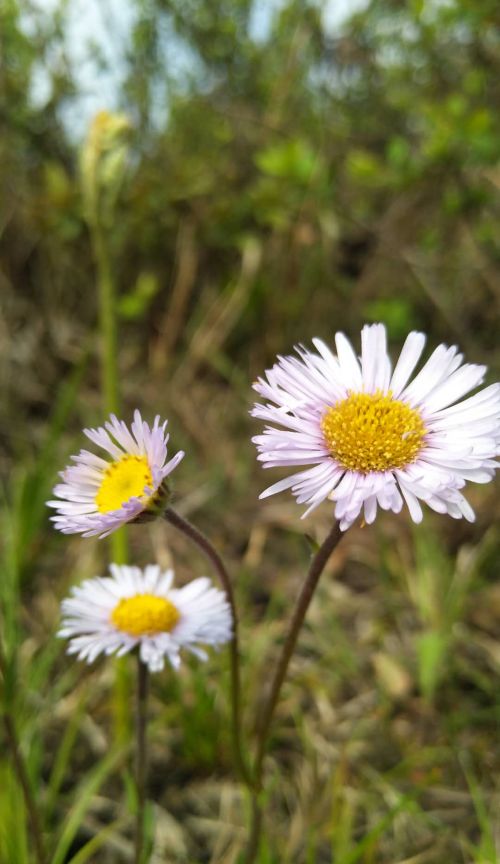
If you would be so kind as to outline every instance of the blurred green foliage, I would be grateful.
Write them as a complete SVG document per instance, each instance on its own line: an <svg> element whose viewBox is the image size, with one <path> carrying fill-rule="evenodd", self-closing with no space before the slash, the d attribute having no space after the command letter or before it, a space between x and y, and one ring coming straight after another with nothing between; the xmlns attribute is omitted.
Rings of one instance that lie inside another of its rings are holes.
<svg viewBox="0 0 500 864"><path fill-rule="evenodd" d="M438 338L457 339L474 354L498 366L496 348L498 296L498 154L500 150L498 8L489 0L418 3L371 2L334 33L324 25L326 4L289 0L275 8L267 35L255 38L255 17L270 13L265 1L236 0L215 6L210 0L129 0L135 9L128 45L122 45L122 83L115 100L132 124L126 182L119 192L119 217L111 231L124 317L147 323L149 338L154 342L169 297L187 225L196 262L176 324L178 347L187 347L198 308L235 278L243 239L252 234L262 246L261 263L249 291L244 314L234 322L224 347L235 362L244 362L257 333L263 356L252 345L249 351L257 368L279 348L318 333L328 337L336 326L355 330L363 320L384 317L397 341L408 326L421 326ZM33 340L55 359L42 384L52 387L68 354L61 330L77 317L88 328L95 319L94 273L79 184L77 146L68 117L80 100L64 30L71 3L64 3L50 16L28 2L7 1L1 10L2 70L0 79L2 216L2 293L7 310L21 291L26 315L36 307L57 309L58 327L47 312ZM42 72L50 83L42 106L29 95Z"/></svg>

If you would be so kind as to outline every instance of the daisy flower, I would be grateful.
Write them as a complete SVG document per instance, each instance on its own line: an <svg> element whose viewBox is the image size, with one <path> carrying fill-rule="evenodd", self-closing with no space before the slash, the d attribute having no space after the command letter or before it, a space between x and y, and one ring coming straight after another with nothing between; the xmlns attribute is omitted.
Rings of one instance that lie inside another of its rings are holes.
<svg viewBox="0 0 500 864"><path fill-rule="evenodd" d="M134 566L110 564L111 577L89 579L72 589L72 595L62 601L62 626L57 636L70 639L68 653L77 655L79 659L91 663L101 654L122 656L137 647L141 661L153 672L163 670L166 657L175 669L180 666L180 649L184 648L204 660L208 657L198 643L216 647L232 639L232 619L229 605L223 592L213 587L208 578L199 578L179 589L172 588L174 575L172 569L162 572L158 565L149 565L143 570Z"/></svg>
<svg viewBox="0 0 500 864"><path fill-rule="evenodd" d="M461 492L467 480L484 484L493 478L500 449L500 384L492 384L464 400L463 396L481 385L487 367L462 363L463 357L455 346L439 345L412 379L424 348L425 334L410 332L393 370L388 356L386 330L382 324L366 325L361 332L361 355L360 359L343 333L335 334L336 356L320 339L313 339L315 352L297 346L297 356L279 357L277 363L253 386L266 403L255 405L252 415L271 424L253 439L265 468L309 466L277 482L262 493L261 499L290 487L298 503L309 505L304 517L325 499L335 501L335 515L345 531L362 512L366 523L374 522L378 507L398 513L405 501L414 522L422 521L421 500L438 512L474 521L474 512Z"/></svg>
<svg viewBox="0 0 500 864"><path fill-rule="evenodd" d="M167 462L167 445L169 436L166 432L167 421L162 423L157 415L152 427L142 420L140 412L136 410L130 429L112 414L103 427L84 430L84 434L96 445L106 452L107 459L82 449L79 454L71 457L75 464L67 467L60 475L64 482L56 485L53 491L59 500L47 501L48 506L56 508L57 514L51 517L57 529L66 534L81 533L86 537L97 535L103 538L122 525L138 518L141 514L154 512L163 499L166 488L164 484L165 478L175 469L185 454L181 450Z"/></svg>

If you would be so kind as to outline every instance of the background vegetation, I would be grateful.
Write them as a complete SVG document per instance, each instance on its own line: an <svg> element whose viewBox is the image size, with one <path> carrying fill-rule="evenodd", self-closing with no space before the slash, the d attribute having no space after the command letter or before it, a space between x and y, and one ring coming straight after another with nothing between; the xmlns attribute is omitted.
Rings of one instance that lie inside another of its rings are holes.
<svg viewBox="0 0 500 864"><path fill-rule="evenodd" d="M189 454L176 474L176 503L227 551L242 612L246 732L251 747L260 693L309 556L306 534L323 537L332 515L325 505L304 524L291 496L257 503L266 482L249 439L256 426L248 416L253 378L294 343L344 330L355 340L364 321L384 320L396 352L409 328L422 328L434 342L459 343L471 361L488 363L491 381L499 377L500 257L500 10L496 0L372 0L340 26L328 25L328 6L306 0L123 0L132 24L124 39L110 31L119 73L113 102L101 108L127 115L113 139L113 158L97 184L104 241L117 291L121 412L128 420L134 407L169 417L174 446ZM41 810L52 864L131 861L131 799L129 717L120 715L114 664L89 669L67 659L55 637L60 599L74 582L104 571L111 552L107 543L55 535L43 503L69 454L82 445L81 429L104 419L99 357L96 243L92 242L79 120L83 95L66 30L76 0L49 10L25 0L3 0L0 9L0 316L2 529L2 635L9 662L2 704L12 706ZM428 513L418 530L403 516L382 515L373 528L352 527L322 578L279 710L268 769L267 835L261 864L462 864L500 861L499 671L498 496L492 485L468 490L478 518L473 526ZM161 674L154 681L152 715L151 830L154 862L236 862L245 837L246 800L230 768L226 657L221 653L203 668L187 662L181 675ZM0 750L0 861L15 864L31 861L23 801L4 742ZM206 572L206 566L160 523L129 530L130 551L138 563L174 561L181 578ZM106 57L93 46L94 75L106 75ZM105 134L92 146L107 153Z"/></svg>

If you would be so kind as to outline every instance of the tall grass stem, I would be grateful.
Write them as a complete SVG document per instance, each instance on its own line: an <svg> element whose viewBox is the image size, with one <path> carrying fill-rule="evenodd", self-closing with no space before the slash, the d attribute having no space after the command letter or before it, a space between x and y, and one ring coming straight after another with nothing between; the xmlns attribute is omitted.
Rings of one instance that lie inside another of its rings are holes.
<svg viewBox="0 0 500 864"><path fill-rule="evenodd" d="M114 280L108 248L103 227L99 224L94 224L92 233L94 253L97 267L101 345L102 390L106 409L112 412L116 412L120 409L118 368L116 305Z"/></svg>

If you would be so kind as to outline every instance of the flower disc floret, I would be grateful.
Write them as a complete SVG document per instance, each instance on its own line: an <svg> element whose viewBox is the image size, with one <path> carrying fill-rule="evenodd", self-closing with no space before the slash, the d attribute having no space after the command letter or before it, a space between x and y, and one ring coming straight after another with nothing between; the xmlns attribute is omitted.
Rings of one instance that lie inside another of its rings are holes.
<svg viewBox="0 0 500 864"><path fill-rule="evenodd" d="M337 462L347 470L358 471L364 474L375 471L385 471L404 467L415 461L421 449L426 430L423 422L418 412L399 400L393 400L391 392L385 395L379 392L373 394L361 393L352 393L345 399L328 408L321 421L321 427L329 450Z"/></svg>
<svg viewBox="0 0 500 864"><path fill-rule="evenodd" d="M179 621L180 615L179 611L171 601L166 598L153 595L148 593L136 595L128 598L122 598L111 613L111 621L116 628L132 636L138 636L151 635L171 631Z"/></svg>
<svg viewBox="0 0 500 864"><path fill-rule="evenodd" d="M107 513L119 509L132 497L140 497L144 492L144 488L151 488L153 479L147 457L127 454L117 461L111 463L104 472L101 484L95 498L95 502L100 513Z"/></svg>
<svg viewBox="0 0 500 864"><path fill-rule="evenodd" d="M481 384L487 367L463 363L463 357L455 346L439 345L416 373L425 344L425 335L414 331L408 335L394 369L388 354L386 330L382 324L366 325L361 332L361 354L359 358L342 332L335 335L336 354L318 338L313 341L315 351L298 346L296 356L281 357L254 386L264 401L255 405L252 414L267 423L263 432L253 438L264 468L287 467L293 471L260 494L263 498L290 488L298 503L308 505L304 517L327 498L333 501L341 529L347 529L361 513L368 524L375 520L378 508L399 512L405 502L415 523L422 519L421 500L438 512L474 521L474 512L461 492L467 481L486 483L493 478L500 449L500 384L493 384L463 399Z"/></svg>

